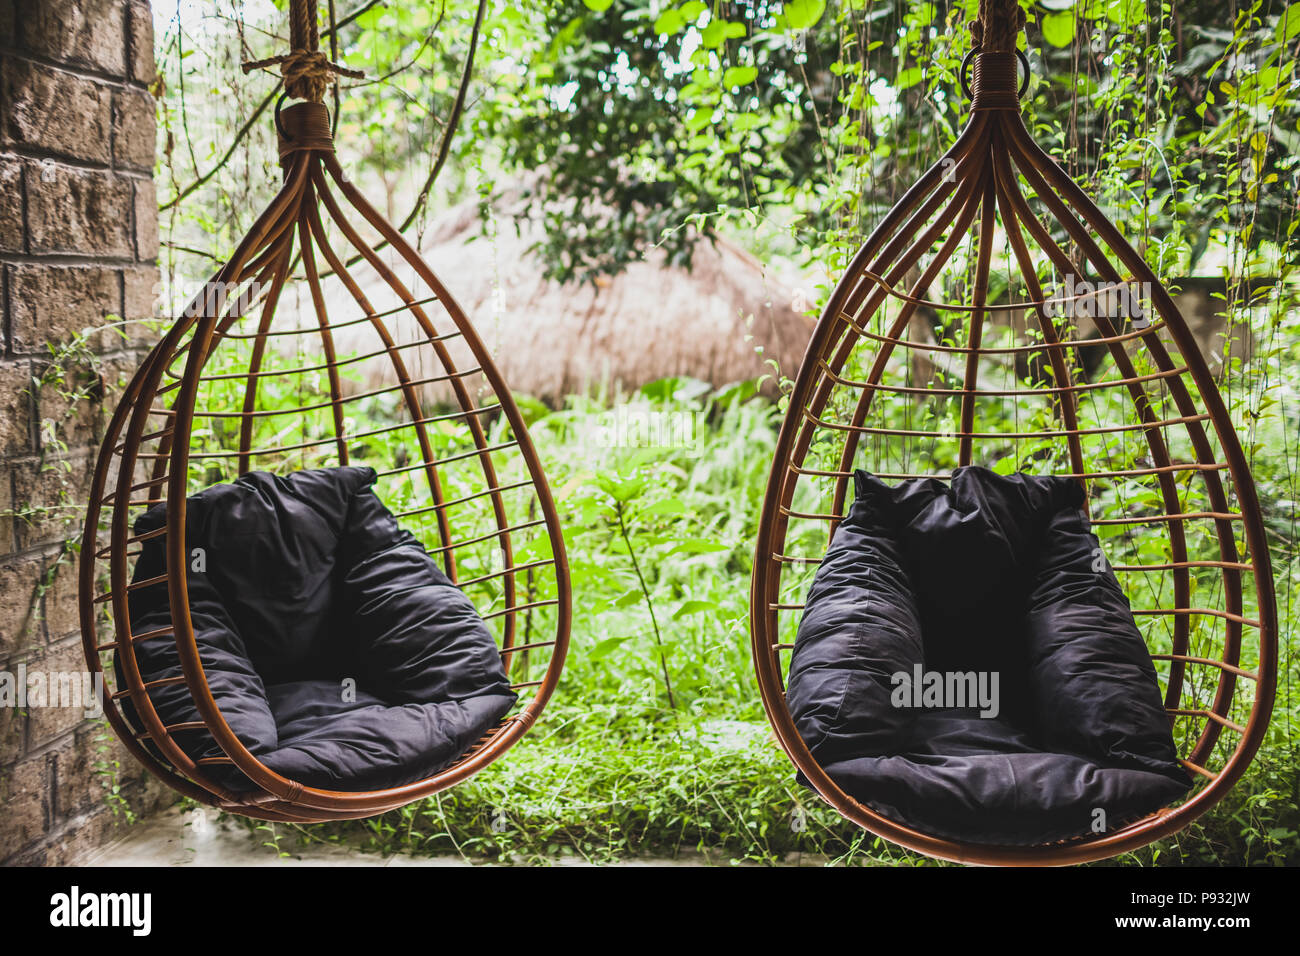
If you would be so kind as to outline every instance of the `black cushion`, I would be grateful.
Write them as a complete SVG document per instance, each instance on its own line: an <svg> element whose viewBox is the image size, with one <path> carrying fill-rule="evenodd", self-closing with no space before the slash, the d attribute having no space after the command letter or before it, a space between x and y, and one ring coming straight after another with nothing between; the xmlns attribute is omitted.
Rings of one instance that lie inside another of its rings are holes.
<svg viewBox="0 0 1300 956"><path fill-rule="evenodd" d="M1190 784L1177 759L1151 660L1120 588L1088 526L1079 486L1071 479L997 475L983 468L962 468L949 483L920 478L891 487L865 472L856 473L856 495L814 579L797 637L787 684L787 701L801 735L823 768L846 792L891 819L937 836L979 843L1029 845L1083 835L1102 823L1108 830L1177 799Z"/></svg>
<svg viewBox="0 0 1300 956"><path fill-rule="evenodd" d="M306 470L282 477L258 471L189 497L186 510L187 585L196 641L210 689L233 733L268 767L305 785L338 790L382 789L424 779L453 762L515 703L495 643L471 604L412 535L404 531L371 490L376 474L367 467ZM130 592L132 630L136 635L172 624L166 585L160 583ZM145 682L181 675L179 656L170 635L136 643L137 663ZM201 719L184 683L151 688L150 697L165 725ZM144 541L133 579L141 582L164 572L164 537ZM221 756L222 751L207 730L178 731L177 741L193 759ZM232 789L246 789L252 784L235 769L213 765L211 775ZM142 514L134 529L141 534L166 524L165 505ZM142 726L128 699L127 718Z"/></svg>
<svg viewBox="0 0 1300 956"><path fill-rule="evenodd" d="M890 704L893 673L911 673L915 664L924 661L920 619L892 527L892 515L881 496L862 493L864 475L859 477L859 494L820 567L809 592L788 677L787 696L805 741L822 762L868 753L885 752L908 729L909 713Z"/></svg>
<svg viewBox="0 0 1300 956"><path fill-rule="evenodd" d="M1152 662L1120 586L1082 512L1071 509L1054 515L1039 551L1039 565L1028 600L1027 631L1034 722L1043 741L1054 748L1074 752L1108 764L1166 773L1177 761ZM1184 779L1180 768L1174 776Z"/></svg>

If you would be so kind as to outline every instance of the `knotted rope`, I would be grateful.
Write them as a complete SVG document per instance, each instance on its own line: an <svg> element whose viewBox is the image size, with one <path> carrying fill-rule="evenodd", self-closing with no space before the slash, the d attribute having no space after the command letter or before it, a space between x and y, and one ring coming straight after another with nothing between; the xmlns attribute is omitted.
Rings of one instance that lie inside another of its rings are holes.
<svg viewBox="0 0 1300 956"><path fill-rule="evenodd" d="M292 0L290 11L291 53L254 61L243 62L242 69L245 74L257 69L279 66L286 94L291 97L315 103L323 102L326 91L341 76L357 79L364 78L364 73L346 68L332 61L319 50L319 31L314 0Z"/></svg>

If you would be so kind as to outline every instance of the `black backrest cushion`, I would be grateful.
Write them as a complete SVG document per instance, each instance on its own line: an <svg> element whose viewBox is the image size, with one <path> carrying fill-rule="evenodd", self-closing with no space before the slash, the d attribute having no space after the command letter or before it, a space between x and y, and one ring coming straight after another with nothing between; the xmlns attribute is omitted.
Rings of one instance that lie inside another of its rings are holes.
<svg viewBox="0 0 1300 956"><path fill-rule="evenodd" d="M1044 529L1056 510L1080 504L1083 490L1073 479L1016 474L1003 476L981 467L957 468L948 484L932 479L905 481L893 489L899 543L921 615L927 668L944 673L997 673L1001 716L1020 725L1028 716L1029 698L1024 638L1025 600Z"/></svg>
<svg viewBox="0 0 1300 956"><path fill-rule="evenodd" d="M1105 765L1153 771L1187 784L1188 777L1178 764L1167 715L1162 705L1156 672L1126 598L1082 510L1066 509L1054 516L1044 537L1028 606L1027 643L1036 733L1047 746L1095 759Z"/></svg>
<svg viewBox="0 0 1300 956"><path fill-rule="evenodd" d="M838 528L814 579L798 630L787 682L787 703L800 734L816 758L824 764L845 757L892 754L903 741L914 711L891 705L895 673L912 674L915 665L923 662L922 629L910 585L896 541L892 489L863 471L856 475L856 499Z"/></svg>
<svg viewBox="0 0 1300 956"><path fill-rule="evenodd" d="M513 698L496 643L468 597L458 588L412 535L400 528L394 517L368 487L353 495L340 545L339 615L356 644L360 684L390 703L460 700L483 693L498 693Z"/></svg>
<svg viewBox="0 0 1300 956"><path fill-rule="evenodd" d="M229 614L255 668L265 683L333 677L353 666L332 609L337 550L353 494L375 481L373 468L341 467L300 471L284 476L261 472L245 474L232 483L215 485L187 498L186 534L188 551L204 550L205 578ZM137 532L165 525L165 504L148 511L137 523Z"/></svg>
<svg viewBox="0 0 1300 956"><path fill-rule="evenodd" d="M1063 507L1082 504L1082 488L1073 479L1015 474L1003 477L984 467L973 466L956 469L948 485L933 479L906 481L894 488L894 503L900 544L919 597L932 598L955 616L1022 597L1027 573L1032 568L1043 531L1052 515Z"/></svg>

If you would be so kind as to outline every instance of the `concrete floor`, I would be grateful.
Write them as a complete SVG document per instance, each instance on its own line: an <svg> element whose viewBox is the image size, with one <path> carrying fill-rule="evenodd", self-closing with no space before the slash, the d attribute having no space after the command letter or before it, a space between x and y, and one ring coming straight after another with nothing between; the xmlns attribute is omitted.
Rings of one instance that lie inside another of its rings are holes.
<svg viewBox="0 0 1300 956"><path fill-rule="evenodd" d="M183 812L178 806L135 824L124 837L92 853L80 862L85 866L155 867L160 866L312 866L469 865L459 858L423 859L394 857L388 858L333 844L310 844L301 847L297 835L282 828L281 846L290 856L282 856L267 843L267 834L251 832L228 818L217 823L214 812L199 818L200 811Z"/></svg>
<svg viewBox="0 0 1300 956"><path fill-rule="evenodd" d="M301 844L298 834L281 827L281 849L289 855L283 856L267 843L268 834L253 832L228 819L218 822L213 812L191 811L184 813L177 806L134 825L124 837L93 852L79 862L83 866L159 867L164 866L353 866L376 867L454 867L484 864L457 856L421 857L400 854L387 857L346 846L330 844ZM687 853L676 859L647 859L621 860L608 866L692 866L731 865L724 857L712 860L700 853ZM557 858L555 865L581 866L589 865L577 856ZM787 865L820 865L824 862L806 857L787 861Z"/></svg>

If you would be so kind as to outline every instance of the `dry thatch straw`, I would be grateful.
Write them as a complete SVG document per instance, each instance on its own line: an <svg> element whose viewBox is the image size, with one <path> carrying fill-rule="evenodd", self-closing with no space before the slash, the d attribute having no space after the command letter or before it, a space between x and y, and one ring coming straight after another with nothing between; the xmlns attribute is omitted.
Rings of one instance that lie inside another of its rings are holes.
<svg viewBox="0 0 1300 956"><path fill-rule="evenodd" d="M690 270L666 264L658 253L596 283L559 283L545 277L541 259L529 250L540 239L540 226L526 219L516 223L505 209L510 193L498 206L496 235L484 236L477 201L470 200L447 211L426 228L421 251L472 319L512 389L554 404L567 395L605 387L631 389L666 376L687 376L719 386L772 373L772 359L784 375L794 375L805 349L814 320L796 307L800 295L751 256L725 240L699 242ZM393 375L391 365L382 359L363 364L360 389L376 389ZM385 309L389 295L384 288L365 289L377 309ZM410 340L414 331L401 326L410 316L402 316L392 330L397 341ZM346 328L335 333L340 355L351 350ZM418 367L411 370L420 377L434 377L440 369ZM764 391L775 394L775 384L770 379ZM464 357L450 344L459 363Z"/></svg>

